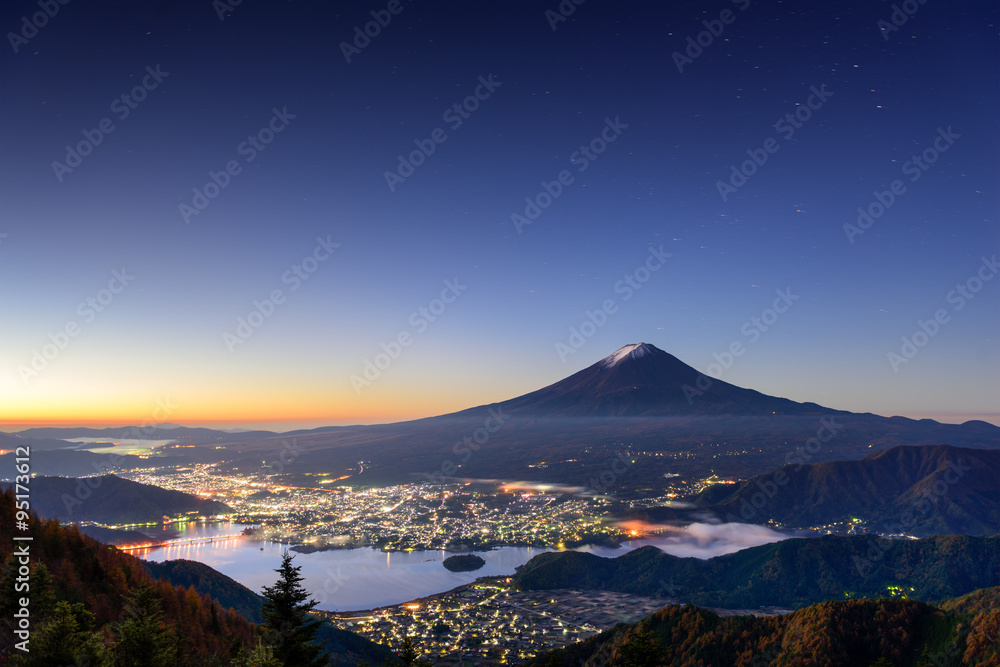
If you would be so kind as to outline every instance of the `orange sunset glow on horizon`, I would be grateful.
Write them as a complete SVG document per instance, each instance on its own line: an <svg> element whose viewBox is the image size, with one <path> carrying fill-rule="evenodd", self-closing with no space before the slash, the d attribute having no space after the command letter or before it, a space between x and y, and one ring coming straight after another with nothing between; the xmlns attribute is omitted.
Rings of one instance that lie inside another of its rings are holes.
<svg viewBox="0 0 1000 667"><path fill-rule="evenodd" d="M193 427L235 427L282 431L326 426L388 423L437 416L491 402L486 396L477 403L468 396L436 395L390 395L379 401L361 401L353 396L307 396L298 393L285 396L231 396L221 400L180 401L172 395L162 398L145 399L123 396L113 396L101 401L93 397L70 401L56 407L50 404L36 405L26 400L6 401L4 413L0 419L0 430L9 431L46 426L111 427L167 423Z"/></svg>

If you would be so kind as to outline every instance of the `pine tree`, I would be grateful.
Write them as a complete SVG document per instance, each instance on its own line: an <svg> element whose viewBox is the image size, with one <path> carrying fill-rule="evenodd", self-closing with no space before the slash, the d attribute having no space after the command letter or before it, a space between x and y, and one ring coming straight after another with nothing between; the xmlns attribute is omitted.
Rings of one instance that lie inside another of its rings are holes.
<svg viewBox="0 0 1000 667"><path fill-rule="evenodd" d="M408 636L404 638L401 652L399 658L404 665L419 667L430 667L430 663L420 659L418 652L414 643L412 637Z"/></svg>
<svg viewBox="0 0 1000 667"><path fill-rule="evenodd" d="M156 597L151 586L144 584L138 588L126 599L123 611L123 618L111 629L116 641L109 649L110 663L116 667L170 667L176 663L175 643L171 633L164 624L164 617L160 599Z"/></svg>
<svg viewBox="0 0 1000 667"><path fill-rule="evenodd" d="M61 601L53 605L53 610L47 621L39 624L31 638L30 653L13 655L11 665L56 665L99 664L102 647L99 634L92 631L94 626L94 617L81 602L72 603Z"/></svg>
<svg viewBox="0 0 1000 667"><path fill-rule="evenodd" d="M34 566L30 581L32 615L38 620L46 620L55 612L57 600L54 594L55 583L52 574L44 562L38 562Z"/></svg>
<svg viewBox="0 0 1000 667"><path fill-rule="evenodd" d="M282 663L275 658L274 654L274 650L271 646L264 643L261 637L256 637L253 644L245 646L241 646L237 656L233 662L233 667L283 667Z"/></svg>
<svg viewBox="0 0 1000 667"><path fill-rule="evenodd" d="M264 598L262 612L268 643L274 650L274 657L285 664L306 667L322 667L328 664L328 655L314 642L320 625L319 621L310 618L309 612L319 603L309 598L309 593L301 584L303 578L300 572L301 566L292 566L292 556L286 551L282 556L281 566L275 571L280 575L274 587L265 586L262 591Z"/></svg>

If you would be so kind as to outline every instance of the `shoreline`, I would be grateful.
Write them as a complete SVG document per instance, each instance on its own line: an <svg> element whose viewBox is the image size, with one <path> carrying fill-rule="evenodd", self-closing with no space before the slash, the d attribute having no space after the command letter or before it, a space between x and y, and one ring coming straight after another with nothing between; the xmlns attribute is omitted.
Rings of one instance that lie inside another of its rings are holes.
<svg viewBox="0 0 1000 667"><path fill-rule="evenodd" d="M562 549L557 545L553 545L541 543L518 543L492 542L480 545L462 544L452 544L435 547L424 546L400 548L386 548L373 544L326 544L318 546L277 539L256 540L257 541L267 541L293 545L289 550L305 554L327 551L347 550L369 548L387 553L438 552L445 552L457 554L468 553L487 553L506 548L525 548L550 549L554 551L567 550L573 550L588 546L596 546L616 549L621 548L622 544L631 540L626 539L608 540L586 540L563 544Z"/></svg>

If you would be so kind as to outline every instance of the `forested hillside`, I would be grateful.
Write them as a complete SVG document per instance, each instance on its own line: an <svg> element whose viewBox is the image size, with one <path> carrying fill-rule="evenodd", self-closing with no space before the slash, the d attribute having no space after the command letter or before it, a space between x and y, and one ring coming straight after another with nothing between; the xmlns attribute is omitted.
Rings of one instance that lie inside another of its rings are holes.
<svg viewBox="0 0 1000 667"><path fill-rule="evenodd" d="M1000 612L995 607L974 612L949 611L920 602L907 600L854 600L820 603L787 615L766 617L734 616L723 618L707 610L689 606L671 605L634 624L622 624L581 642L539 657L528 664L540 666L596 666L758 667L763 665L817 667L946 667L969 665L1000 666ZM998 588L977 593L975 597L996 600Z"/></svg>
<svg viewBox="0 0 1000 667"><path fill-rule="evenodd" d="M219 665L281 665L271 656L270 645L282 638L263 626L256 626L231 608L225 608L206 593L199 594L194 586L179 586L152 577L141 560L82 534L75 526L63 527L55 520L40 519L32 513L26 530L16 529L15 493L9 488L0 495L0 530L6 539L0 541L0 624L0 663L32 665L140 665L147 667ZM386 649L352 634L354 652L331 656L345 666L362 660L381 665L390 654ZM13 615L21 610L20 598L29 598L30 637L28 653L16 650L18 622ZM15 535L32 539L16 542L8 537ZM27 560L27 576L22 569L21 560ZM20 556L26 544L28 556Z"/></svg>

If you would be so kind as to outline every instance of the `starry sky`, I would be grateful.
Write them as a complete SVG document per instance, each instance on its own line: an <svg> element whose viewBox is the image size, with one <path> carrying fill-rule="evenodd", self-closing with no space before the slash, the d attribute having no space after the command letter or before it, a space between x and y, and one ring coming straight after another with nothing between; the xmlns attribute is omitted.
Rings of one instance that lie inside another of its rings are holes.
<svg viewBox="0 0 1000 667"><path fill-rule="evenodd" d="M961 422L976 417L1000 423L1000 302L998 212L998 48L996 3L757 1L465 3L453 2L50 2L3 2L0 16L0 428L39 424L121 424L148 421L278 428L393 421L439 414L526 393L580 370L628 343L650 342L714 377L771 394L848 410Z"/></svg>

